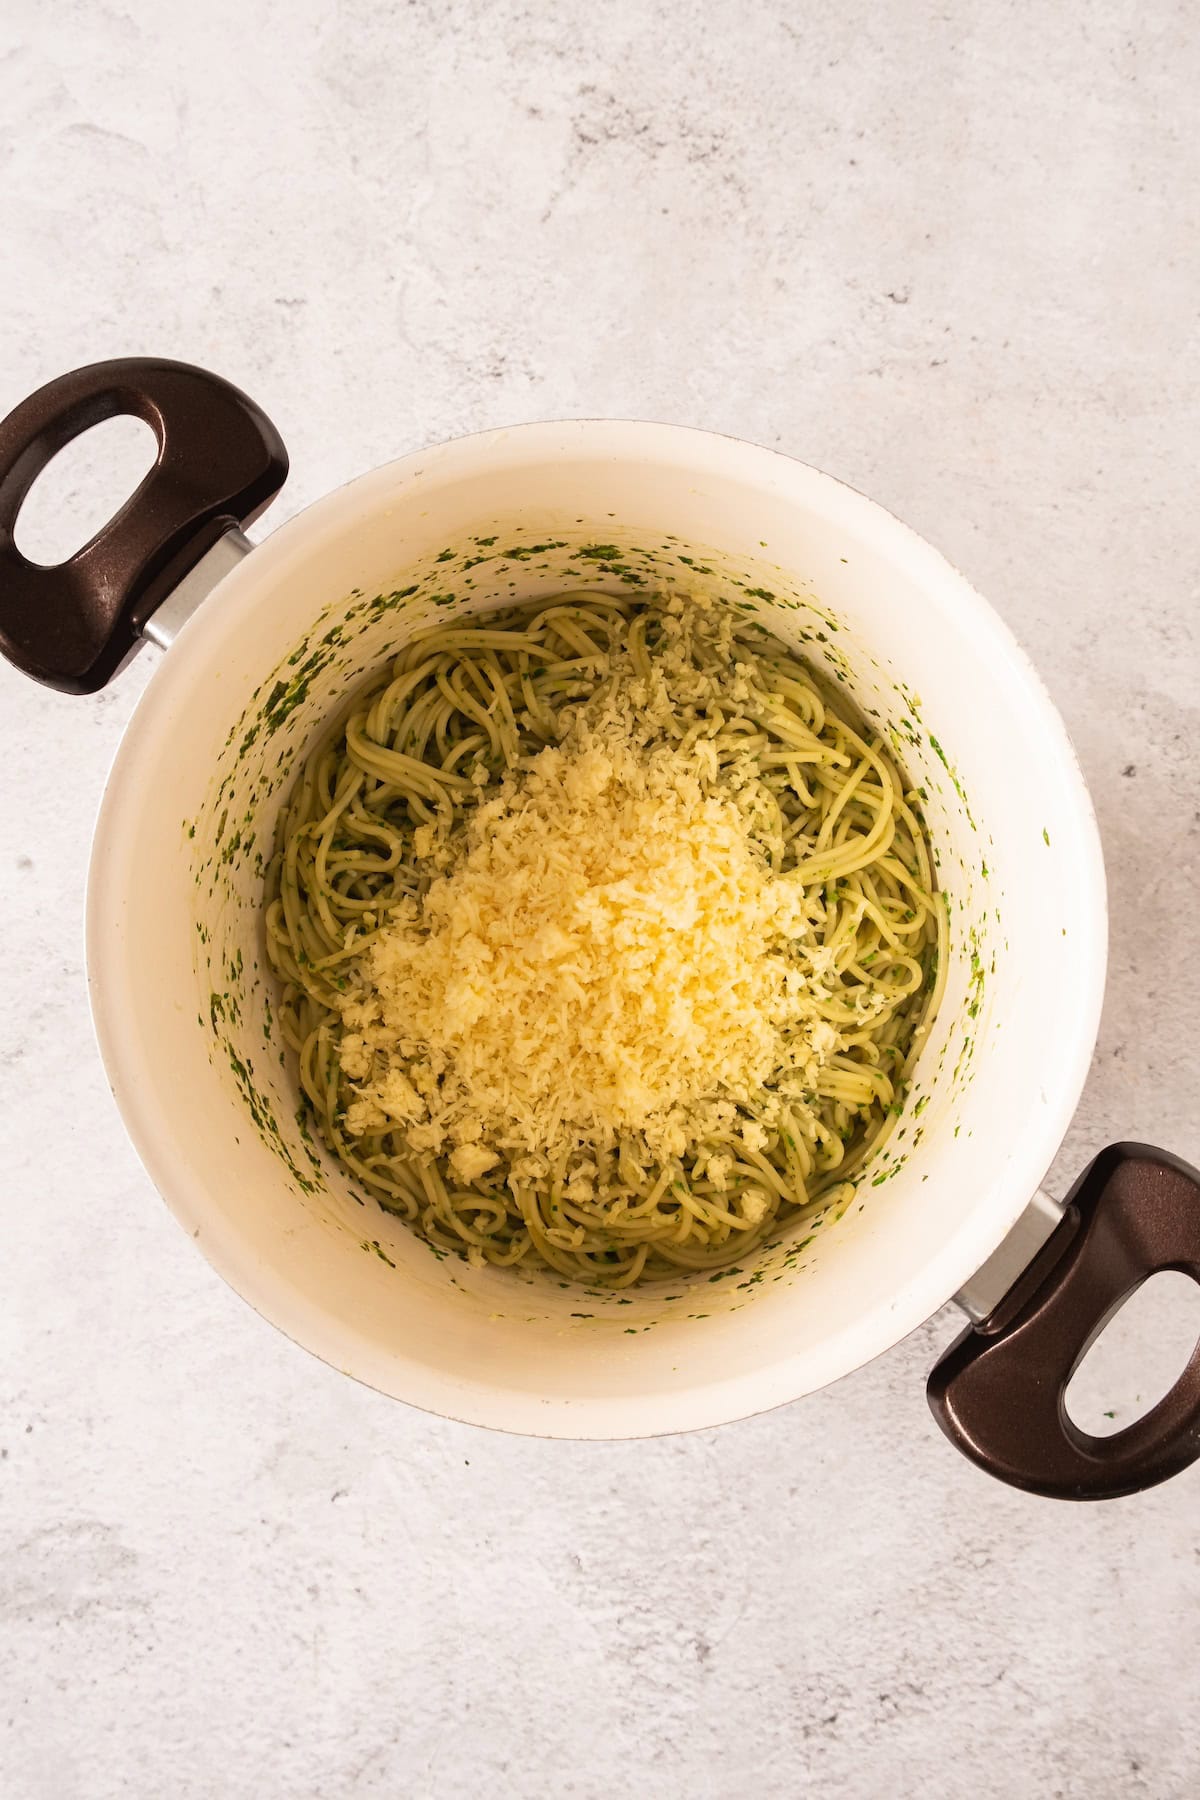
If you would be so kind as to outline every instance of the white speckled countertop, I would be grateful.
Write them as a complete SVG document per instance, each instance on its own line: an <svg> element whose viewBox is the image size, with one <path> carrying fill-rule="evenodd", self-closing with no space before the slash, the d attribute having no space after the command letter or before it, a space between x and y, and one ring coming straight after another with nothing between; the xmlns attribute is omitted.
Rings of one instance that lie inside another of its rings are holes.
<svg viewBox="0 0 1200 1800"><path fill-rule="evenodd" d="M1052 1183L1060 1192L1105 1141L1141 1136L1200 1162L1195 931L1200 811L1197 529L1200 31L1186 2L978 0L934 11L908 0L447 3L9 0L0 32L0 413L49 376L95 358L146 351L209 364L252 392L282 428L294 473L268 524L379 460L465 430L531 417L594 413L686 421L777 445L866 489L945 549L1010 621L1050 683L1079 747L1105 833L1114 911L1110 989L1093 1075ZM926 1413L924 1374L960 1323L948 1310L881 1362L814 1399L736 1428L644 1444L578 1447L494 1437L405 1411L318 1365L251 1314L194 1253L128 1150L93 1047L82 971L82 901L91 822L112 750L154 663L148 652L100 697L68 700L1 671L0 1054L4 1247L0 1262L0 1790L8 1800L602 1799L627 1794L672 1800L1184 1797L1199 1791L1200 1472L1122 1503L1076 1509L1003 1490L955 1456ZM1165 1278L1091 1375L1091 1406L1125 1416L1181 1363L1193 1292Z"/></svg>

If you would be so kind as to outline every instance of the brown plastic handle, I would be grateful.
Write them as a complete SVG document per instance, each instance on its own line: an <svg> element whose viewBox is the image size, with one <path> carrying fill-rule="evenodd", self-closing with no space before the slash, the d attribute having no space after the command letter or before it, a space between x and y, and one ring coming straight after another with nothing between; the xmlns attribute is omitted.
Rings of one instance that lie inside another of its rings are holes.
<svg viewBox="0 0 1200 1800"><path fill-rule="evenodd" d="M139 643L142 628L161 601L227 529L251 522L280 490L288 471L287 452L272 422L245 394L221 378L189 364L150 358L128 358L93 364L49 382L0 422L0 653L26 674L63 692L86 695L104 686ZM68 561L52 568L29 562L16 547L13 532L21 506L38 474L67 443L93 425L124 413L149 423L159 444L156 461L134 493L108 524Z"/></svg>
<svg viewBox="0 0 1200 1800"><path fill-rule="evenodd" d="M1095 1338L1126 1299L1155 1271L1176 1270L1200 1282L1200 1174L1170 1154L1138 1143L1109 1146L1087 1168L1068 1197L1064 1219L1038 1257L988 1319L967 1329L940 1359L929 1379L928 1394L933 1413L951 1441L982 1468L1008 1483L1048 1497L1082 1500L1118 1497L1148 1488L1180 1472L1200 1456L1200 1343L1174 1386L1145 1416L1108 1438L1083 1433L1066 1414L1064 1397L1069 1381Z"/></svg>

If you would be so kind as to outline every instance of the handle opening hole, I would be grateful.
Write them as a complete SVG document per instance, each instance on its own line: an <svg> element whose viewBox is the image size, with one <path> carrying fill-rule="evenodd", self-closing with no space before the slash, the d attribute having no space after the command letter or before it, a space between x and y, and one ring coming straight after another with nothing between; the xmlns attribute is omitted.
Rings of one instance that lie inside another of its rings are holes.
<svg viewBox="0 0 1200 1800"><path fill-rule="evenodd" d="M158 444L150 426L140 419L124 415L98 422L63 447L38 475L18 514L14 534L17 549L28 560L48 567L63 563L94 538L128 500L155 462Z"/></svg>
<svg viewBox="0 0 1200 1800"><path fill-rule="evenodd" d="M1200 1285L1177 1271L1159 1271L1142 1284L1119 1309L1086 1354L1067 1387L1064 1399L1068 1415L1079 1429L1099 1438L1126 1428L1151 1409L1178 1380L1200 1341Z"/></svg>

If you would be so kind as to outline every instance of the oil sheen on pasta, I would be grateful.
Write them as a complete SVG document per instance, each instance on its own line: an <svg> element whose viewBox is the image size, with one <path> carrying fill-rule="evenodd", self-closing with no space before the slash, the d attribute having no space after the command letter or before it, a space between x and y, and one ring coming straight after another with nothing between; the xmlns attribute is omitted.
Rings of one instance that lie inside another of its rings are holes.
<svg viewBox="0 0 1200 1800"><path fill-rule="evenodd" d="M267 942L283 991L280 1015L316 1125L329 1150L386 1209L402 1216L437 1249L496 1265L548 1266L561 1277L614 1287L733 1263L787 1222L845 1203L864 1160L890 1127L939 994L945 928L919 808L894 762L798 657L718 600L674 595L629 599L574 592L421 633L312 750L285 811L268 883Z"/></svg>

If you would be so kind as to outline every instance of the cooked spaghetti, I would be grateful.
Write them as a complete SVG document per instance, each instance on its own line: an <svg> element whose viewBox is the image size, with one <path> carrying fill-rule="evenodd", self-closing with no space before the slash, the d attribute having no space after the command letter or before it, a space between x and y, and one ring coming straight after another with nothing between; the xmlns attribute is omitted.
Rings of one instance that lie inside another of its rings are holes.
<svg viewBox="0 0 1200 1800"><path fill-rule="evenodd" d="M310 754L284 815L269 879L268 948L284 990L280 1015L318 1131L331 1152L385 1208L406 1218L435 1248L496 1265L547 1265L563 1277L611 1286L731 1264L792 1219L846 1204L865 1159L889 1129L940 990L945 925L917 800L879 740L851 722L806 664L722 603L700 597L621 598L588 590L422 632Z"/></svg>

